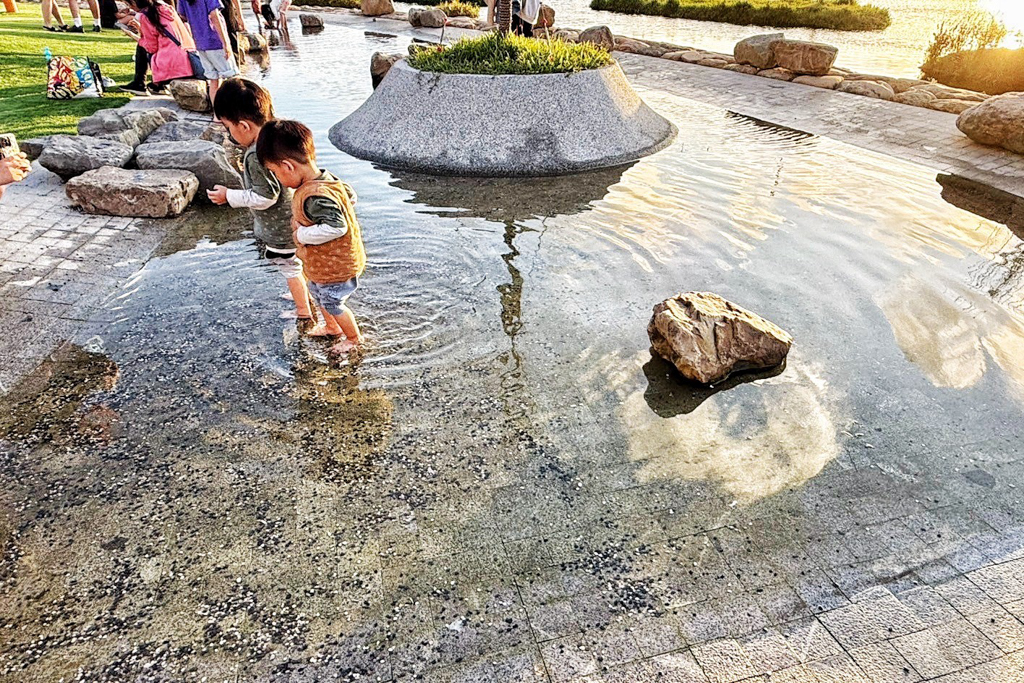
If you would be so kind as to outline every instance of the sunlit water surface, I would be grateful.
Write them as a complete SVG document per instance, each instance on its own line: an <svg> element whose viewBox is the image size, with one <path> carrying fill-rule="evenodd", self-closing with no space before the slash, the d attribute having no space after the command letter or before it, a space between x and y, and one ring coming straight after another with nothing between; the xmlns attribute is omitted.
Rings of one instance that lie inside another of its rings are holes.
<svg viewBox="0 0 1024 683"><path fill-rule="evenodd" d="M758 122L697 102L642 93L682 131L671 148L626 168L541 180L458 180L386 171L336 151L326 131L369 95L369 53L404 48L402 41L332 27L275 48L269 69L249 71L273 92L279 115L303 120L315 130L320 163L356 187L370 266L351 304L369 339L362 360L326 365L323 342L298 337L294 324L278 320L284 283L258 259L246 227L212 222L218 210L195 211L178 222L202 240L175 239L109 302L106 327L77 351L46 368L47 391L11 413L0 459L0 543L7 543L0 578L0 624L21 624L0 650L0 670L20 680L54 680L84 667L91 679L123 680L157 670L167 680L277 674L302 665L349 676L443 665L423 642L444 642L460 614L488 620L486 652L532 643L509 575L569 560L588 590L606 591L601 576L618 581L613 603L628 618L740 589L692 570L725 548L688 559L692 547L662 540L715 528L780 561L769 580L800 587L811 567L858 561L835 534L942 505L997 527L1019 519L1018 472L1016 461L1024 397L1024 247L1010 229L944 202L934 174L918 166ZM689 388L649 353L645 328L653 303L689 289L714 291L777 322L797 340L784 371L708 390ZM895 558L872 582L905 582L927 563L964 548L948 537ZM649 540L644 553L621 553Z"/></svg>

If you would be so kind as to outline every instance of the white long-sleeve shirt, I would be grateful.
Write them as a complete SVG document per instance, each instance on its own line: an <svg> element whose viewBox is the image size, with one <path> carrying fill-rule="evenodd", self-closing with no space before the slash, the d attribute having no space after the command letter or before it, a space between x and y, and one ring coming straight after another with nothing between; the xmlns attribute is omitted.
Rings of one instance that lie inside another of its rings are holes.
<svg viewBox="0 0 1024 683"><path fill-rule="evenodd" d="M269 199L258 194L253 189L227 189L226 194L227 203L233 208L249 208L257 210L265 210L271 208L275 203L277 199Z"/></svg>

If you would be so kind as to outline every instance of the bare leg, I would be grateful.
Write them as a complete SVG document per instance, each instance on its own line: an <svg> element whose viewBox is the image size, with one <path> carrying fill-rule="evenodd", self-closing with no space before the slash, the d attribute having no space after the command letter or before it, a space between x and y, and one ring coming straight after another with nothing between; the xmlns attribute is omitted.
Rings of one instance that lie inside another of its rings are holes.
<svg viewBox="0 0 1024 683"><path fill-rule="evenodd" d="M348 307L345 307L340 315L334 316L335 321L338 323L347 338L339 342L329 349L329 353L340 354L347 353L355 349L364 341L354 315Z"/></svg>
<svg viewBox="0 0 1024 683"><path fill-rule="evenodd" d="M487 25L493 25L495 22L495 14L496 0L485 0L487 5L487 17L486 21Z"/></svg>
<svg viewBox="0 0 1024 683"><path fill-rule="evenodd" d="M328 313L323 307L319 307L322 322L308 331L306 335L313 336L337 336L343 334L343 329L339 324L335 317Z"/></svg>
<svg viewBox="0 0 1024 683"><path fill-rule="evenodd" d="M304 277L300 276L293 278L289 278L287 281L290 295L295 303L296 313L299 318L311 318L311 313L309 303L309 298L307 286Z"/></svg>
<svg viewBox="0 0 1024 683"><path fill-rule="evenodd" d="M208 81L208 87L209 99L212 107L215 100L216 94L219 88L219 79L212 79ZM215 122L220 122L215 113L213 120Z"/></svg>
<svg viewBox="0 0 1024 683"><path fill-rule="evenodd" d="M99 7L98 0L88 0L89 8L93 18L93 22L96 27L100 26L101 20L100 8Z"/></svg>
<svg viewBox="0 0 1024 683"><path fill-rule="evenodd" d="M73 20L80 20L80 9L79 5L78 0L68 0L69 11L70 11ZM54 4L56 7L56 0L54 0Z"/></svg>
<svg viewBox="0 0 1024 683"><path fill-rule="evenodd" d="M54 21L55 19L58 26L64 26L65 24L60 14L56 0L43 0L42 6L44 26L50 26L53 19Z"/></svg>

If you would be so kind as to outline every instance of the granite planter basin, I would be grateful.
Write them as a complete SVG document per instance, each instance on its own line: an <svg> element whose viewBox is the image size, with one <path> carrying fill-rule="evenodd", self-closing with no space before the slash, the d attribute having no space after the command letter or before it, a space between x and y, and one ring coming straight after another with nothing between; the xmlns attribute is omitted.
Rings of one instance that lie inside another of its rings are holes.
<svg viewBox="0 0 1024 683"><path fill-rule="evenodd" d="M645 104L629 84L617 62L599 69L562 74L489 76L422 72L402 60L393 66L379 86L357 110L330 129L330 139L335 146L349 154L387 166L438 175L488 176L531 176L556 175L614 166L630 162L666 147L676 135L676 127Z"/></svg>

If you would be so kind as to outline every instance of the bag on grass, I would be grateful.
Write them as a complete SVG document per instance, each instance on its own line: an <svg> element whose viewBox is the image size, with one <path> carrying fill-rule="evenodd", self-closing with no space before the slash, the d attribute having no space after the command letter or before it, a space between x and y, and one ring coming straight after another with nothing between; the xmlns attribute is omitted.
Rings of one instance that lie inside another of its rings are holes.
<svg viewBox="0 0 1024 683"><path fill-rule="evenodd" d="M97 76L89 59L82 57L51 57L48 62L47 99L67 99L100 97L103 92L102 82Z"/></svg>

